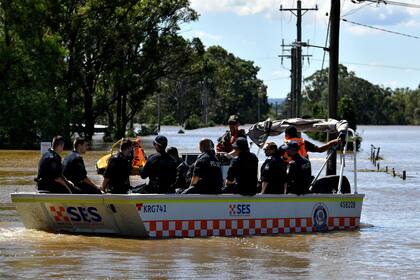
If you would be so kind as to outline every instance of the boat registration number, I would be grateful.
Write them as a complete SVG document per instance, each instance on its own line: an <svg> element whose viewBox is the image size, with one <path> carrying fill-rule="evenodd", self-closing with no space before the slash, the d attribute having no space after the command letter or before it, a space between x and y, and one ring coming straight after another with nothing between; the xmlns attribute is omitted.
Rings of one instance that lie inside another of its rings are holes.
<svg viewBox="0 0 420 280"><path fill-rule="evenodd" d="M354 201L341 201L340 203L340 207L343 208L355 208L356 202Z"/></svg>

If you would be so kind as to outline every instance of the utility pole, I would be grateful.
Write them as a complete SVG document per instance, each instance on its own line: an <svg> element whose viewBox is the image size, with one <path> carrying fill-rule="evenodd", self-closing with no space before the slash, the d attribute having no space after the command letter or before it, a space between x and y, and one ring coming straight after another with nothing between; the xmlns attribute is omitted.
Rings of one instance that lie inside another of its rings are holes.
<svg viewBox="0 0 420 280"><path fill-rule="evenodd" d="M297 20L296 24L297 30L297 36L295 44L295 56L292 52L291 60L292 58L292 68L295 63L295 68L294 73L292 69L292 75L294 76L294 83L292 80L292 84L294 84L294 91L291 92L291 96L294 95L292 108L292 117L301 117L301 103L302 98L301 96L302 74L302 49L301 45L302 39L302 17L305 13L309 11L318 10L318 7L312 8L301 8L301 0L297 0L297 8L283 8L281 4L280 11L289 11L296 16ZM295 61L293 64L293 59Z"/></svg>
<svg viewBox="0 0 420 280"><path fill-rule="evenodd" d="M330 17L330 42L329 51L329 80L328 84L329 98L329 118L337 119L338 88L339 46L340 17L340 0L331 0ZM327 165L327 175L336 175L336 151L330 158ZM331 140L337 137L337 134L328 134L328 140Z"/></svg>
<svg viewBox="0 0 420 280"><path fill-rule="evenodd" d="M296 111L297 103L296 97L297 93L296 88L296 82L297 78L296 71L297 73L296 66L296 49L294 46L291 50L291 117L293 118L297 117Z"/></svg>
<svg viewBox="0 0 420 280"><path fill-rule="evenodd" d="M297 45L296 56L296 107L295 112L296 110L296 117L301 117L301 104L302 100L301 95L302 73L302 49L300 45L300 44ZM301 0L298 0L297 3L297 17L296 15L297 20L296 24L297 30L297 36L296 41L298 42L302 42L302 17Z"/></svg>

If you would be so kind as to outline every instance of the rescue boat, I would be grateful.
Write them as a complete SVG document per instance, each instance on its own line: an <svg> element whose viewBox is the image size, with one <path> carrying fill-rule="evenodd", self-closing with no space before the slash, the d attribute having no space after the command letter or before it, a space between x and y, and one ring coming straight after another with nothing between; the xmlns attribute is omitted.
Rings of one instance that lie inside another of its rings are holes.
<svg viewBox="0 0 420 280"><path fill-rule="evenodd" d="M343 174L347 146L346 144L341 157L340 174L334 179L323 180L330 183L334 181L334 186L321 187L323 178L318 179L323 166L311 185L312 189L323 193L313 193L299 196L291 194L246 196L227 194L218 195L134 194L119 195L115 194L90 195L78 194L11 193L11 199L26 228L51 232L105 235L114 235L156 239L158 238L267 235L286 233L300 233L339 230L353 230L359 228L364 194L357 194L356 159L356 151L353 152L354 162L354 184L352 193L347 179ZM348 141L351 132L355 146L356 133L348 128L346 122L293 119L295 120L273 121L269 120L256 124L249 129L248 135L260 148L269 136L280 135L289 124L294 124L300 130L309 130L315 127L316 131L344 132Z"/></svg>

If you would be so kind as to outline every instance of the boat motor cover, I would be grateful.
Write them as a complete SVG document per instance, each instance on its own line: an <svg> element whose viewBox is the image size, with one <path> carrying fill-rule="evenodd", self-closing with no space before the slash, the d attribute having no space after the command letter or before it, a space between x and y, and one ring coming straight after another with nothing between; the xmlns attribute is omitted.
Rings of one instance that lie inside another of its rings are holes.
<svg viewBox="0 0 420 280"><path fill-rule="evenodd" d="M258 147L262 147L268 136L277 136L284 132L287 127L291 125L295 126L297 130L303 132L307 131L320 132L336 133L345 132L348 128L348 122L344 120L339 121L334 119L330 119L326 120L322 119L313 119L291 118L293 119L274 120L268 119L262 122L256 123L249 128L247 135Z"/></svg>
<svg viewBox="0 0 420 280"><path fill-rule="evenodd" d="M328 175L317 180L312 187L312 193L317 193L326 194L331 193L338 192L338 187L340 176L338 175ZM343 179L341 189L341 193L344 194L351 193L351 189L349 179L345 176L343 176Z"/></svg>

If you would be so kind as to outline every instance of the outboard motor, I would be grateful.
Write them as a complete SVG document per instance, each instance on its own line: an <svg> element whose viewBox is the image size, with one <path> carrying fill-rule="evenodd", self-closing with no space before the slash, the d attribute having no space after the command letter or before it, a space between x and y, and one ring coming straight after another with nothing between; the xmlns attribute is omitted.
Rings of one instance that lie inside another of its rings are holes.
<svg viewBox="0 0 420 280"><path fill-rule="evenodd" d="M326 194L335 192L336 194L338 187L338 185L340 177L339 175L330 175L318 179L313 185L312 188L312 193L317 193ZM349 181L346 176L343 176L342 180L341 193L345 194L346 193L351 193L351 189Z"/></svg>

